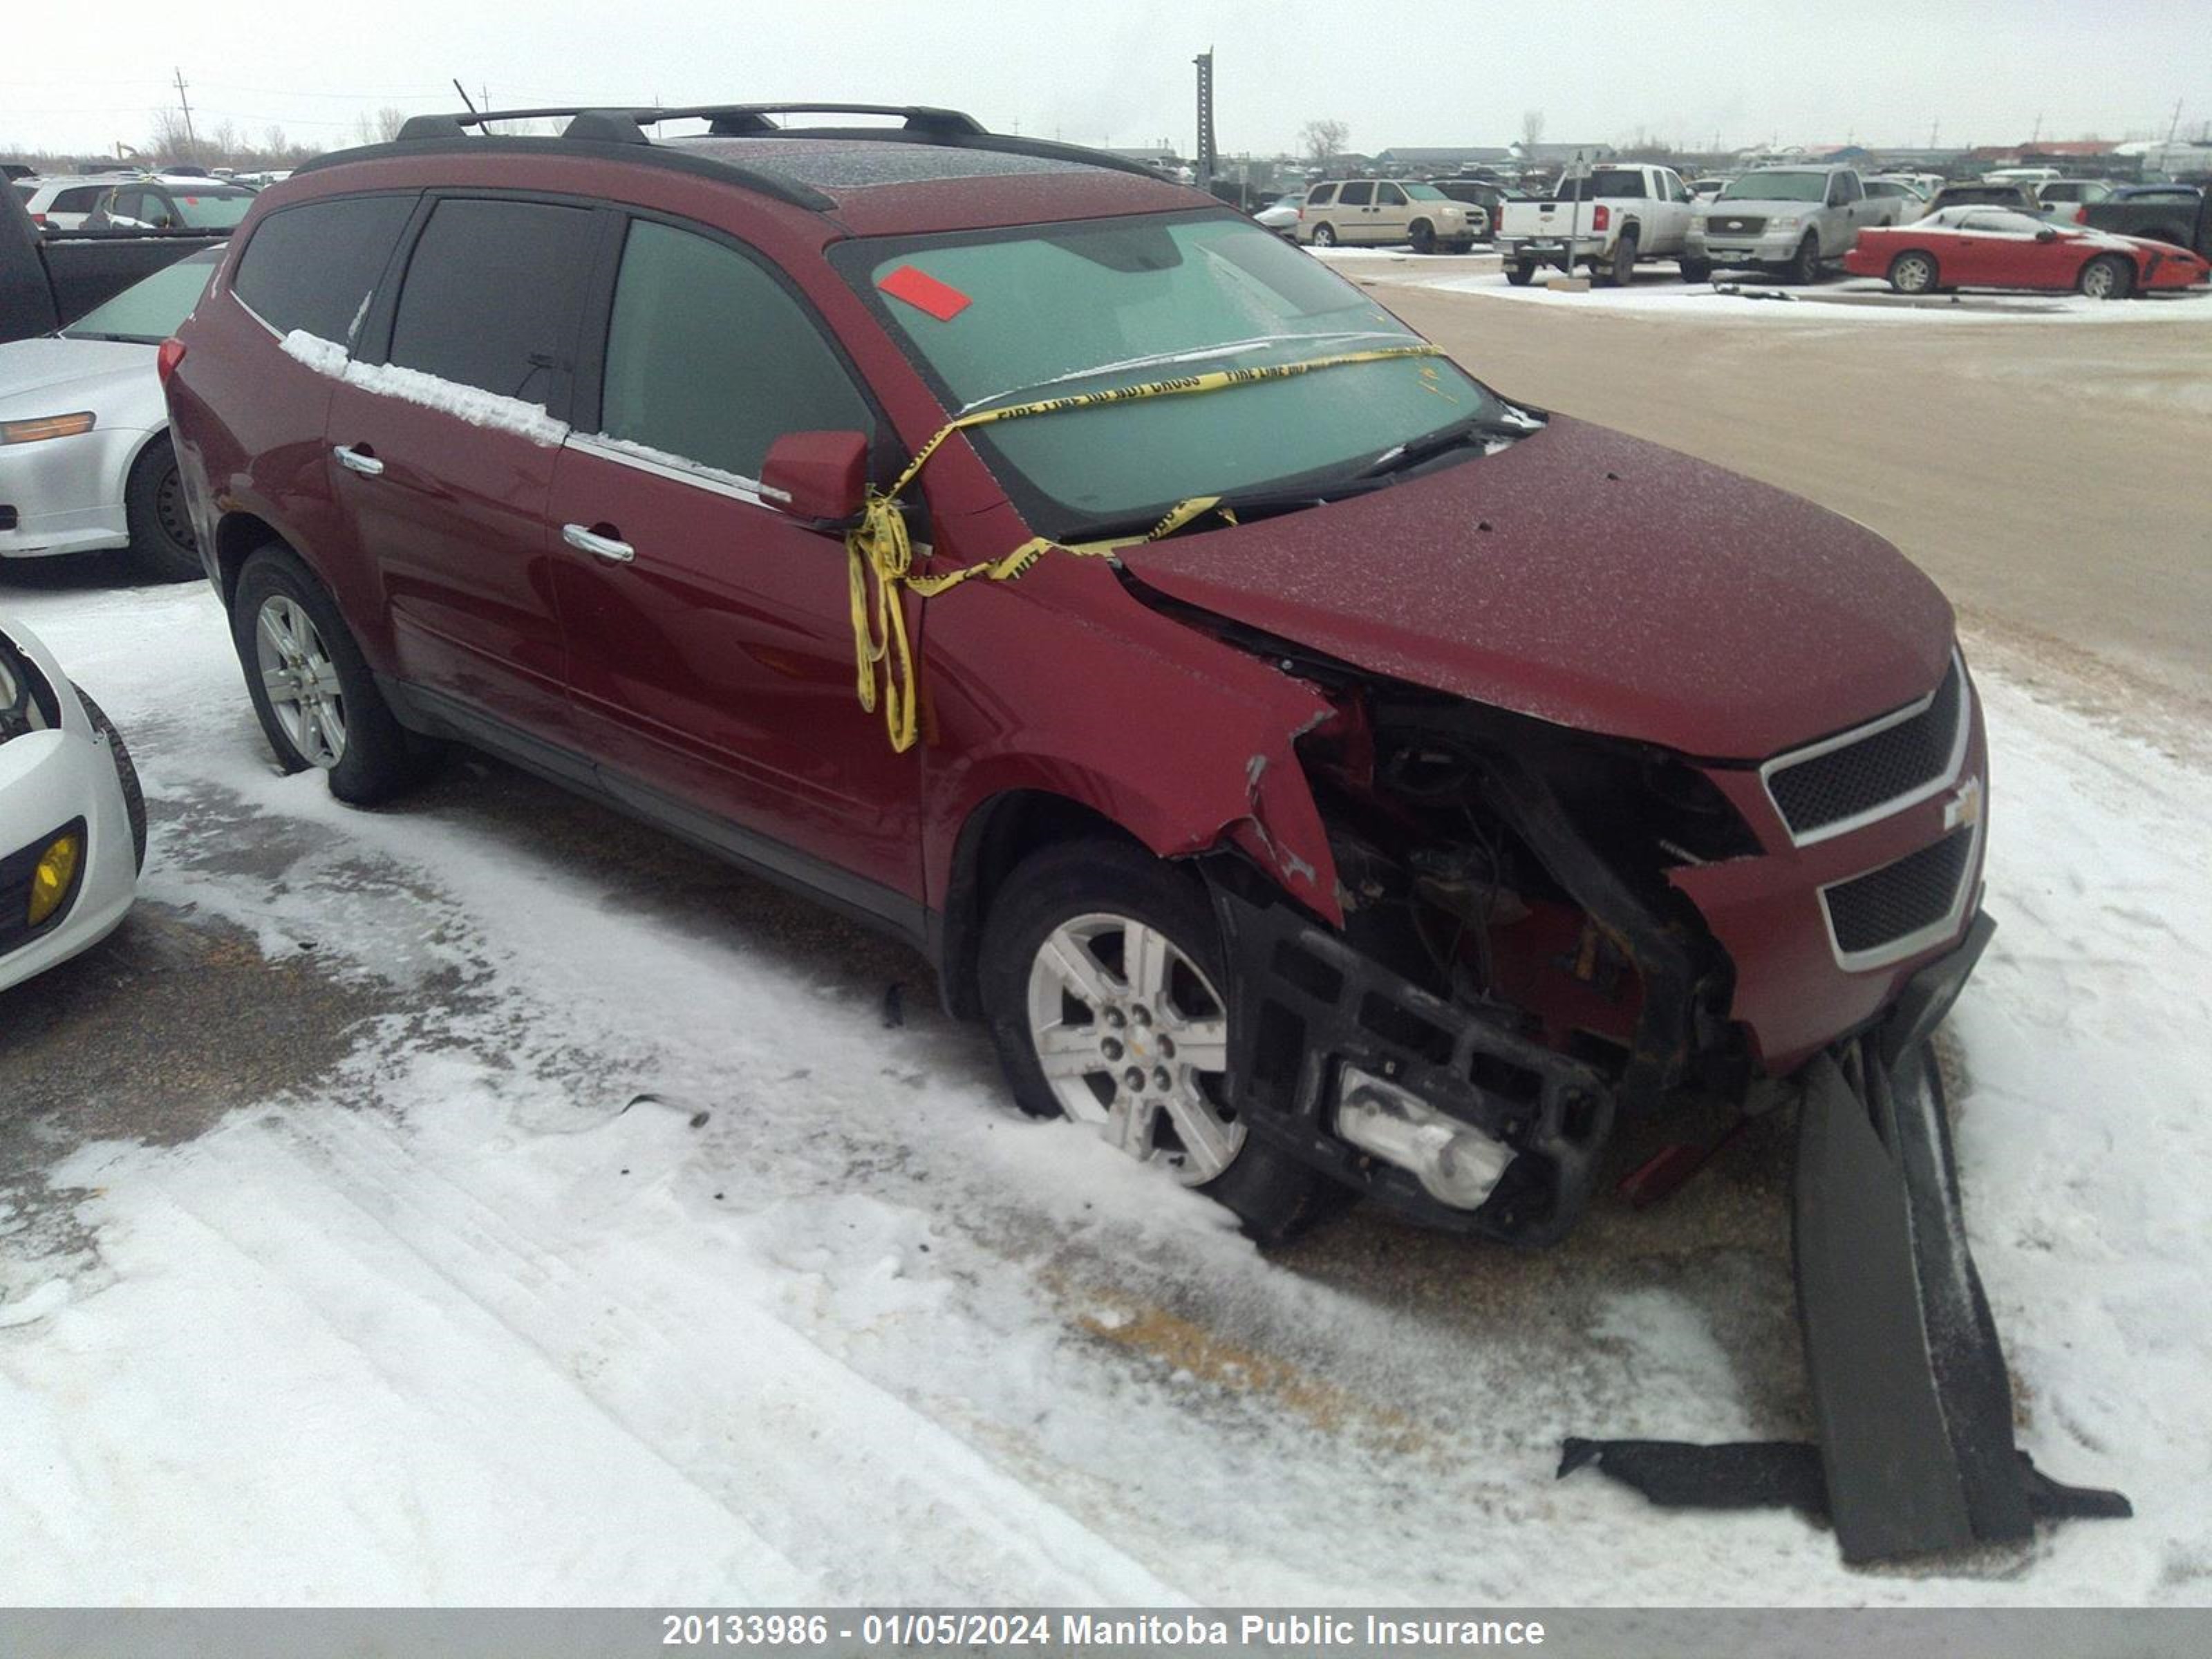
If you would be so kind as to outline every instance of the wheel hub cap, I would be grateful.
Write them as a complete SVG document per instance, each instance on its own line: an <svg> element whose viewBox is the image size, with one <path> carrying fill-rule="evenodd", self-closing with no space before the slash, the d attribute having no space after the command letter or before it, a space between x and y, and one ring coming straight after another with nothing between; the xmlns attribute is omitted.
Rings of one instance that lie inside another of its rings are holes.
<svg viewBox="0 0 2212 1659"><path fill-rule="evenodd" d="M1132 918L1097 913L1073 918L1047 936L1034 957L1028 990L1028 1026L1041 1068L1062 1109L1071 1119L1097 1124L1105 1139L1139 1160L1168 1162L1187 1184L1202 1184L1222 1174L1242 1149L1246 1131L1226 1108L1227 1024L1225 1004L1194 962L1163 933Z"/></svg>
<svg viewBox="0 0 2212 1659"><path fill-rule="evenodd" d="M256 619L256 661L271 713L300 757L312 765L327 770L338 765L345 751L346 731L343 698L336 665L312 620L295 601L281 594L265 600Z"/></svg>

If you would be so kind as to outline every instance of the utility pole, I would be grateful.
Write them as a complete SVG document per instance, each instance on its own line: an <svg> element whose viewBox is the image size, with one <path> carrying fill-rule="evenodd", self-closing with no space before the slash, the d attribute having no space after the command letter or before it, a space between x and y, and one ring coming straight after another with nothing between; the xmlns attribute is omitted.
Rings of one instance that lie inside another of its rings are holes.
<svg viewBox="0 0 2212 1659"><path fill-rule="evenodd" d="M186 90L187 85L179 66L175 70L175 79L187 134L188 148L191 153L186 159L196 165L198 161L197 143Z"/></svg>
<svg viewBox="0 0 2212 1659"><path fill-rule="evenodd" d="M1197 72L1196 187L1202 191L1211 191L1217 161L1214 120L1212 51L1211 47L1193 60Z"/></svg>
<svg viewBox="0 0 2212 1659"><path fill-rule="evenodd" d="M2178 98L2169 125L2167 143L2170 147L2174 143L2183 100Z"/></svg>
<svg viewBox="0 0 2212 1659"><path fill-rule="evenodd" d="M1938 149L1938 135L1940 131L1940 119L1931 123L1929 147L1931 151Z"/></svg>

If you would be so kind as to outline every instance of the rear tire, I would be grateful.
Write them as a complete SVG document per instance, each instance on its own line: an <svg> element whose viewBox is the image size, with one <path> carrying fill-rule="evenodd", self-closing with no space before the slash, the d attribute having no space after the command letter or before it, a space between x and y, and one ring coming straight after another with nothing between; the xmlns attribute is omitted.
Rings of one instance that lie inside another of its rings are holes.
<svg viewBox="0 0 2212 1659"><path fill-rule="evenodd" d="M1528 286L1533 279L1535 267L1530 263L1516 263L1504 267L1505 276L1510 284L1516 286Z"/></svg>
<svg viewBox="0 0 2212 1659"><path fill-rule="evenodd" d="M2120 300L2127 298L2134 287L2135 271L2131 262L2116 254L2096 256L2084 265L2076 282L2080 292L2086 297L2100 300Z"/></svg>
<svg viewBox="0 0 2212 1659"><path fill-rule="evenodd" d="M1602 280L1609 286L1627 287L1632 283L1634 266L1638 249L1638 240L1632 232L1625 230L1617 240L1613 258L1606 268Z"/></svg>
<svg viewBox="0 0 2212 1659"><path fill-rule="evenodd" d="M204 578L205 573L185 511L173 441L165 434L150 441L134 462L126 484L125 499L130 561L139 575L150 581L171 582Z"/></svg>
<svg viewBox="0 0 2212 1659"><path fill-rule="evenodd" d="M1936 293L1938 283L1938 268L1933 255L1919 251L1907 251L1898 255L1892 262L1887 273L1887 279L1895 292L1905 295L1927 295Z"/></svg>
<svg viewBox="0 0 2212 1659"><path fill-rule="evenodd" d="M149 840L148 817L143 786L123 737L93 697L80 687L73 687L93 727L108 743L125 803L127 816L132 836L137 872L143 873Z"/></svg>
<svg viewBox="0 0 2212 1659"><path fill-rule="evenodd" d="M978 973L981 1006L1016 1103L1030 1116L1097 1122L1109 1137L1123 1121L1136 1124L1132 1155L1173 1166L1182 1179L1237 1214L1248 1234L1263 1243L1286 1241L1349 1200L1349 1189L1245 1133L1226 1106L1228 967L1218 924L1199 880L1127 842L1098 839L1048 847L1018 866L998 893L984 927ZM1158 974L1127 963L1124 948L1148 933L1163 941ZM1040 1052L1050 1047L1058 1081L1048 1078ZM1202 1042L1221 1070L1194 1061ZM1197 1124L1188 1142L1181 1124Z"/></svg>
<svg viewBox="0 0 2212 1659"><path fill-rule="evenodd" d="M424 750L401 727L375 685L374 676L331 597L311 572L289 550L273 543L251 555L240 574L232 605L232 632L253 706L279 764L289 774L316 767L328 774L331 793L349 803L366 805L388 798L416 781L423 769Z"/></svg>
<svg viewBox="0 0 2212 1659"><path fill-rule="evenodd" d="M1323 223L1316 226L1311 234L1310 242L1313 246L1332 247L1337 245L1337 236L1332 226Z"/></svg>

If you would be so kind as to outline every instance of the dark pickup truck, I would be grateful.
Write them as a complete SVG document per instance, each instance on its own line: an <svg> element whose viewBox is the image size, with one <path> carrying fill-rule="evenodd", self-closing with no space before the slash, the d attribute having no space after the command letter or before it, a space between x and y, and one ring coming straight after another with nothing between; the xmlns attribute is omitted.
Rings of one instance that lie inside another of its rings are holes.
<svg viewBox="0 0 2212 1659"><path fill-rule="evenodd" d="M2111 233L2166 241L2212 258L2212 193L2188 185L2157 185L2127 188L2104 200L2085 204L2073 215L2076 223Z"/></svg>
<svg viewBox="0 0 2212 1659"><path fill-rule="evenodd" d="M180 258L227 240L228 229L40 231L15 190L0 186L0 343L47 333L82 316L117 292Z"/></svg>

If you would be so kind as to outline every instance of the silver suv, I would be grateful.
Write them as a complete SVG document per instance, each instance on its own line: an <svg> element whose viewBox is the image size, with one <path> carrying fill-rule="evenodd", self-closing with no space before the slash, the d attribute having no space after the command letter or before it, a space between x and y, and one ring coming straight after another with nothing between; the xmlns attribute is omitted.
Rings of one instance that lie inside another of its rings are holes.
<svg viewBox="0 0 2212 1659"><path fill-rule="evenodd" d="M1715 199L1698 204L1688 231L1681 268L1686 281L1704 281L1715 268L1762 268L1778 270L1797 283L1813 283L1824 264L1839 260L1855 245L1860 228L1893 217L1893 205L1870 202L1857 171L1848 167L1793 166L1759 168L1731 180Z"/></svg>

